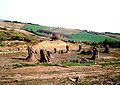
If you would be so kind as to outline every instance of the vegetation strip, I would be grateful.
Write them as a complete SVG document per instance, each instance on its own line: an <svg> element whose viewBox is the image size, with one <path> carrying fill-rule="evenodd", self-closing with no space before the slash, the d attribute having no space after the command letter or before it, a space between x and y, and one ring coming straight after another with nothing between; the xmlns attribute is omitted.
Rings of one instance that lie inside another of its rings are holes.
<svg viewBox="0 0 120 85"><path fill-rule="evenodd" d="M103 65L101 66L109 65L120 64L120 61L116 61L106 62L99 62L97 63L93 61L94 62L83 63L69 62L62 62L58 64L52 64L46 63L38 64L40 63L32 64L23 63L15 64L13 66L14 68L23 67L36 66L84 66L97 65Z"/></svg>
<svg viewBox="0 0 120 85"><path fill-rule="evenodd" d="M111 37L100 34L96 34L83 32L81 32L79 33L70 35L71 39L70 37L70 40L81 41L94 42L102 42L106 40L110 41L109 42L113 41L112 42L120 41L119 40Z"/></svg>

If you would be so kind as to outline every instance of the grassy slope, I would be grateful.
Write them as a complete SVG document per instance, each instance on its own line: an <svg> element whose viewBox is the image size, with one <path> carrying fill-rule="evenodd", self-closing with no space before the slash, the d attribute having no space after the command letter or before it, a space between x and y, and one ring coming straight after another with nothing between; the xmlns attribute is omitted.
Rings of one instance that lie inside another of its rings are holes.
<svg viewBox="0 0 120 85"><path fill-rule="evenodd" d="M0 34L0 42L5 41L18 40L23 41L27 41L33 43L37 42L36 41L36 37L31 35L26 35L22 33L14 31L1 31Z"/></svg>
<svg viewBox="0 0 120 85"><path fill-rule="evenodd" d="M32 32L34 32L32 33L42 36L46 35L45 34L45 33L36 32L38 31L36 30L48 29L50 27L44 26L38 25L40 26L36 25L26 24L26 25L21 28L27 31Z"/></svg>
<svg viewBox="0 0 120 85"><path fill-rule="evenodd" d="M79 30L77 29L69 29L61 28L51 27L39 25L26 24L26 25L22 27L22 29L33 33L41 36L49 35L46 33L42 33L37 31L40 30L47 30L48 32L59 33L57 34L61 34L65 35L63 34L68 35L76 33L79 33Z"/></svg>
<svg viewBox="0 0 120 85"><path fill-rule="evenodd" d="M46 33L36 32L39 30L43 30L41 29L47 30L53 32L55 32L60 33L58 32L65 34L70 35L70 38L67 40L81 41L96 42L101 42L105 40L106 39L110 41L116 41L120 40L120 39L109 37L105 35L99 35L87 33L81 32L80 34L80 30L73 29L69 29L59 28L46 26L31 24L23 24L19 23L7 22L0 22L0 26L9 28L14 29L20 29L20 28L24 30L28 31L41 36L45 36L49 35ZM11 34L16 36L20 34L18 33L15 35L14 31L13 33L5 33L1 32L0 35L1 38L2 36L5 40L6 38L8 39L11 35ZM22 36L21 33L20 36Z"/></svg>
<svg viewBox="0 0 120 85"><path fill-rule="evenodd" d="M98 34L100 35L96 34L98 35L89 33L82 32L80 33L70 35L71 39L69 40L82 41L95 42L101 42L105 40L106 39L110 41L118 41L118 39L117 39L103 35Z"/></svg>
<svg viewBox="0 0 120 85"><path fill-rule="evenodd" d="M110 41L117 41L119 40L105 35L99 34L94 34L82 32L78 33L77 34L76 29L74 33L73 32L71 33L67 33L67 30L66 33L67 34L71 37L67 40L81 41L94 42L102 42L106 39ZM22 29L32 32L38 35L43 36L48 35L45 33L41 33L36 31L39 30L44 29L45 30L57 32L55 31L59 32L57 31L61 29L62 28L58 28L53 30L53 28L51 27L46 26L36 25L26 24L25 27L24 25ZM68 30L69 32L69 29Z"/></svg>

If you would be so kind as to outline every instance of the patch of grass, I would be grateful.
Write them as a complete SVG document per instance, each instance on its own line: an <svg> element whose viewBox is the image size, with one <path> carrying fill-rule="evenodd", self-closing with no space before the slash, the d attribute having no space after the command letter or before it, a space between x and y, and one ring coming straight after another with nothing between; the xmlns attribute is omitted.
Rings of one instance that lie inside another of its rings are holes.
<svg viewBox="0 0 120 85"><path fill-rule="evenodd" d="M48 26L36 25L26 24L22 29L26 29L36 31L34 30L45 29L50 28Z"/></svg>
<svg viewBox="0 0 120 85"><path fill-rule="evenodd" d="M49 27L48 26L36 25L27 24L21 28L27 31L31 32L37 35L44 36L45 34L46 33L42 33L38 32L38 30L49 29Z"/></svg>
<svg viewBox="0 0 120 85"><path fill-rule="evenodd" d="M91 61L86 63L81 63L75 62L71 62L67 61L69 62L61 62L61 65L66 66L86 66L95 65L96 64L95 61Z"/></svg>
<svg viewBox="0 0 120 85"><path fill-rule="evenodd" d="M56 64L44 63L38 63L34 64L22 63L15 64L14 63L13 68L25 67L34 66L85 66L98 65L106 66L107 65L113 65L120 64L120 61L114 61L108 62L110 61L106 62L101 62L97 63L94 61L90 61L86 63L72 62L68 61L66 62L62 61L62 62Z"/></svg>
<svg viewBox="0 0 120 85"><path fill-rule="evenodd" d="M36 66L86 66L95 65L95 64L94 60L93 62L83 63L69 62L63 62L56 64L42 63L38 64L40 63L35 64L31 64L23 63L14 64L13 67L16 68L23 67Z"/></svg>
<svg viewBox="0 0 120 85"><path fill-rule="evenodd" d="M108 65L120 64L120 61L110 61L112 62L108 61L106 62L99 62L99 65L105 66Z"/></svg>
<svg viewBox="0 0 120 85"><path fill-rule="evenodd" d="M33 64L23 63L17 63L19 64L14 64L13 67L15 68L24 67L37 66L60 66L58 64L54 64L44 63L37 63Z"/></svg>
<svg viewBox="0 0 120 85"><path fill-rule="evenodd" d="M70 35L70 40L79 41L93 42L102 42L106 40L107 39L109 41L117 41L119 40L111 37L110 37L100 34L95 34L83 32L81 32L79 33Z"/></svg>
<svg viewBox="0 0 120 85"><path fill-rule="evenodd" d="M19 64L14 64L13 67L16 68L23 67L34 66L38 66L40 64L33 64L21 63L17 63Z"/></svg>
<svg viewBox="0 0 120 85"><path fill-rule="evenodd" d="M57 64L53 64L45 63L40 64L43 66L60 66Z"/></svg>
<svg viewBox="0 0 120 85"><path fill-rule="evenodd" d="M5 44L0 44L0 47L3 47L4 45Z"/></svg>

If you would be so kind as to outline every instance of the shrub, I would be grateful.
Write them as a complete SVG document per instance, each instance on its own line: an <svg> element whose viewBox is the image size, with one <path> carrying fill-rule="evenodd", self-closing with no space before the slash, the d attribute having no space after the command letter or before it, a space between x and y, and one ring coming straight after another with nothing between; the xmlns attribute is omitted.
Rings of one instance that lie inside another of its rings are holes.
<svg viewBox="0 0 120 85"><path fill-rule="evenodd" d="M19 36L13 36L12 35L11 40L21 40L21 37Z"/></svg>
<svg viewBox="0 0 120 85"><path fill-rule="evenodd" d="M4 44L0 44L0 47L4 46Z"/></svg>
<svg viewBox="0 0 120 85"><path fill-rule="evenodd" d="M120 47L120 41L114 41L107 39L106 38L103 42L103 45L109 45L111 47Z"/></svg>

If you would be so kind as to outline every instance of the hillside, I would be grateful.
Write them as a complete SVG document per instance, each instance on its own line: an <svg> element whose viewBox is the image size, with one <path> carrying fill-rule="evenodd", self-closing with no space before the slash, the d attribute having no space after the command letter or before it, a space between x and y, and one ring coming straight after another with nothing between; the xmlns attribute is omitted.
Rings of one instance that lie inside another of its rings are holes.
<svg viewBox="0 0 120 85"><path fill-rule="evenodd" d="M117 38L113 38L115 37L108 36L104 34L95 32L87 32L83 30L83 31L77 29L73 29L59 28L51 27L43 26L39 25L39 26L27 24L21 28L28 31L29 31L41 36L51 37L54 33L58 35L58 38L66 41L70 40L71 41L79 41L94 42L102 42L106 40L113 41L119 41L119 39Z"/></svg>
<svg viewBox="0 0 120 85"><path fill-rule="evenodd" d="M10 30L14 29L18 29L22 28L25 24L21 23L7 22L6 22L0 21L0 29L6 29Z"/></svg>
<svg viewBox="0 0 120 85"><path fill-rule="evenodd" d="M33 33L38 35L41 36L51 37L53 35L51 34L63 35L63 36L72 34L77 33L81 30L73 29L72 29L58 28L60 27L56 28L58 27L51 27L39 25L37 25L27 24L23 26L22 29Z"/></svg>
<svg viewBox="0 0 120 85"><path fill-rule="evenodd" d="M6 22L0 22L0 46L8 45L9 43L9 46L14 45L21 44L25 43L23 44L31 44L36 43L40 41L46 40L48 38L38 36L34 34L31 32L24 30L20 29L26 24L20 23Z"/></svg>
<svg viewBox="0 0 120 85"><path fill-rule="evenodd" d="M73 29L69 29L58 27L43 26L41 25L29 23L25 23L14 21L1 21L0 24L0 31L5 30L7 30L8 32L8 30L12 32L13 31L17 32L18 34L21 33L19 34L24 34L25 37L26 35L26 37L30 35L35 36L39 36L39 38L44 38L51 39L53 35L53 34L59 39L61 39L67 41L78 41L93 42L102 42L106 40L113 41L119 41L120 39L119 37L120 35L112 33L112 34L101 33L95 32L89 32L86 30ZM6 35L5 35L6 33L0 32L3 33L4 39ZM36 39L35 37L34 39Z"/></svg>

